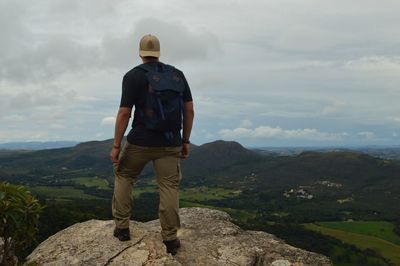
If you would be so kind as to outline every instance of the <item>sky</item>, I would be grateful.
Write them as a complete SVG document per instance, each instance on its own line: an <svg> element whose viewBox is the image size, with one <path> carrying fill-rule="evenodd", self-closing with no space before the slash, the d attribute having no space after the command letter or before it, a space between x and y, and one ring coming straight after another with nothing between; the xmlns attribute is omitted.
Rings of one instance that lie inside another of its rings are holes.
<svg viewBox="0 0 400 266"><path fill-rule="evenodd" d="M122 78L127 71L141 63L138 53L138 42L143 35L151 33L161 40L161 61L175 66L183 71L189 83L194 99L195 119L191 142L200 144L220 139L237 141L246 146L339 146L400 145L400 1L382 0L338 0L332 1L310 0L190 0L151 1L135 0L0 0L0 142L73 140L78 141L113 139L115 118L119 106Z"/></svg>

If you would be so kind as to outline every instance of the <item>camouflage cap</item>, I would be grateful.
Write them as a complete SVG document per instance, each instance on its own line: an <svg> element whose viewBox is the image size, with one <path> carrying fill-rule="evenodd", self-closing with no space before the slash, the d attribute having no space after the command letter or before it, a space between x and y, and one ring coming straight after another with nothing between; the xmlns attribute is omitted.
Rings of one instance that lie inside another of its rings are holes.
<svg viewBox="0 0 400 266"><path fill-rule="evenodd" d="M139 55L143 57L149 56L156 57L160 57L160 43L157 37L153 35L149 34L144 36L143 36L141 40L140 39Z"/></svg>

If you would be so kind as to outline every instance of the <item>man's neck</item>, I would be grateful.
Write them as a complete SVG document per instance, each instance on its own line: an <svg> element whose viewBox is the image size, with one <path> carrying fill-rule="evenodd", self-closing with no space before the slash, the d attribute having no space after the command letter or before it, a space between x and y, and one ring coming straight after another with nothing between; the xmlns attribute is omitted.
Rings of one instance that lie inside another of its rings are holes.
<svg viewBox="0 0 400 266"><path fill-rule="evenodd" d="M158 58L142 58L143 63L144 63L147 64L145 63L159 62Z"/></svg>

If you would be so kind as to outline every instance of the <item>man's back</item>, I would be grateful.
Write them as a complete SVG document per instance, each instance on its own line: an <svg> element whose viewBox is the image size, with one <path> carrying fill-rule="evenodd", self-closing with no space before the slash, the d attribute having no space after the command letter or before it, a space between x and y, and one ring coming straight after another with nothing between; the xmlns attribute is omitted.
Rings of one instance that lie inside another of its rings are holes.
<svg viewBox="0 0 400 266"><path fill-rule="evenodd" d="M182 146L182 138L180 130L174 130L172 139L166 139L164 133L146 129L143 113L146 105L146 100L149 88L149 83L147 79L145 70L137 66L126 73L123 79L122 92L120 107L126 107L130 108L135 107L134 118L132 124L132 128L127 137L129 143L141 146L159 147L172 146ZM184 82L185 89L183 95L183 102L192 102L192 97L190 89L183 72L175 68L176 72ZM150 62L145 64L155 69L158 67L161 69L166 65L160 62Z"/></svg>

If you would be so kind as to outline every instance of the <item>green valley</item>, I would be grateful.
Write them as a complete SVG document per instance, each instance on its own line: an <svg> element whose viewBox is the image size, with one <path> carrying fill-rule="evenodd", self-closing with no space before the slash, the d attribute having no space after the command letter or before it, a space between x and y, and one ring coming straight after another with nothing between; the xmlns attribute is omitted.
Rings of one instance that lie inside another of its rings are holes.
<svg viewBox="0 0 400 266"><path fill-rule="evenodd" d="M235 142L216 141L199 146L193 146L190 158L182 162L183 179L181 183L180 198L181 208L194 206L219 209L228 212L241 227L253 230L263 230L274 234L293 245L330 256L336 265L391 265L389 259L397 263L396 253L400 237L394 233L400 227L394 224L400 219L399 197L400 193L400 161L377 158L356 151L340 151L324 152L306 151L298 154L281 156L249 150ZM74 147L48 150L0 153L0 180L26 186L47 205L40 224L39 241L72 224L90 219L111 219L111 201L113 190L113 172L107 157L112 140L81 143ZM148 165L137 179L132 193L134 197L133 219L143 221L157 218L158 190L152 167ZM351 234L353 241L344 238Z"/></svg>
<svg viewBox="0 0 400 266"><path fill-rule="evenodd" d="M329 228L331 227L342 228L337 221L334 226L329 226L313 224L309 224L305 225L306 228L312 230L319 232L325 235L331 236L340 240L348 244L354 245L362 250L372 251L377 253L390 260L395 265L400 265L400 245L392 242L393 241L398 242L399 238L391 230L384 234L378 234L382 237L372 236L376 231L376 227L383 223L384 223L386 228L391 226L387 223L383 222L374 222L364 225L360 221L355 223L362 226L358 229L355 224L353 227L348 226L347 223L343 225L344 230ZM389 241L384 238L390 238L392 241ZM354 233L355 230L358 233Z"/></svg>

